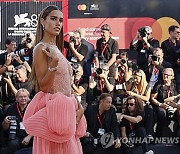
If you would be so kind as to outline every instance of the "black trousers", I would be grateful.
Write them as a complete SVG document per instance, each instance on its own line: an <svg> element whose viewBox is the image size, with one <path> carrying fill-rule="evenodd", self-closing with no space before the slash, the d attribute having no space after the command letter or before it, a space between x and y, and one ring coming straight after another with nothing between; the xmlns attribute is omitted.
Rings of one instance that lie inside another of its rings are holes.
<svg viewBox="0 0 180 154"><path fill-rule="evenodd" d="M148 104L146 104L144 108L145 112L144 122L144 126L146 130L147 135L151 135L154 136L154 128L153 130L154 126L154 120L155 122L154 117L154 111L152 106Z"/></svg>

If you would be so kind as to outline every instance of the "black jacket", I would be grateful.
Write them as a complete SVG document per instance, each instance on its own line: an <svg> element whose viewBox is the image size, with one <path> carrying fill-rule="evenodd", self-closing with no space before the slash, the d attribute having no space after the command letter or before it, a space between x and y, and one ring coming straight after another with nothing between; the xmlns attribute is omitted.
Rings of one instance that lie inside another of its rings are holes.
<svg viewBox="0 0 180 154"><path fill-rule="evenodd" d="M105 118L104 125L103 129L105 129L105 133L112 132L113 132L115 140L116 138L120 138L120 133L118 125L117 118L114 108L111 107L108 111L105 112ZM88 106L85 112L85 116L87 121L87 131L91 134L97 134L94 132L96 129L96 128L98 120L97 115L99 111L99 105L91 105L93 106Z"/></svg>

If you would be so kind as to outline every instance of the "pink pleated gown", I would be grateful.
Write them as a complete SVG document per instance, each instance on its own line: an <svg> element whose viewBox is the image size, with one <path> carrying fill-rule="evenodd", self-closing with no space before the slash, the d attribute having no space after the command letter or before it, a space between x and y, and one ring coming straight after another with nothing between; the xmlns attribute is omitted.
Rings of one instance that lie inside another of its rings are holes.
<svg viewBox="0 0 180 154"><path fill-rule="evenodd" d="M77 102L75 98L71 93L71 67L65 58L61 53L56 46L51 46L51 49L56 53L59 58L58 69L56 72L55 78L53 86L49 88L50 93L46 93L41 91L34 96L33 100L29 104L26 110L23 121L26 130L28 134L34 136L33 150L33 154L82 154L82 149L81 144L79 138L85 134L87 125L86 126L86 121L84 115L81 119L80 123L76 126L76 111L78 107ZM48 45L44 43L40 43L40 45L46 46Z"/></svg>

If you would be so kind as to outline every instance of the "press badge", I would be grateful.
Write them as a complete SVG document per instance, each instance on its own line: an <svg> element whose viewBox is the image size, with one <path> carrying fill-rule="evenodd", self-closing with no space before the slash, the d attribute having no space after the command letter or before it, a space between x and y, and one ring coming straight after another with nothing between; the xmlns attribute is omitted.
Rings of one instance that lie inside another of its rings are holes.
<svg viewBox="0 0 180 154"><path fill-rule="evenodd" d="M118 90L123 89L123 85L122 84L118 84L117 86L116 84L116 90Z"/></svg>
<svg viewBox="0 0 180 154"><path fill-rule="evenodd" d="M81 96L77 96L77 99L80 103L81 101Z"/></svg>
<svg viewBox="0 0 180 154"><path fill-rule="evenodd" d="M77 58L76 57L72 57L71 60L71 62L77 62Z"/></svg>
<svg viewBox="0 0 180 154"><path fill-rule="evenodd" d="M20 125L20 129L25 130L25 128L22 122L20 122L19 125Z"/></svg>
<svg viewBox="0 0 180 154"><path fill-rule="evenodd" d="M99 128L98 133L98 134L103 135L104 135L105 131L105 129Z"/></svg>
<svg viewBox="0 0 180 154"><path fill-rule="evenodd" d="M143 49L142 48L140 52L143 53L145 53L147 51Z"/></svg>

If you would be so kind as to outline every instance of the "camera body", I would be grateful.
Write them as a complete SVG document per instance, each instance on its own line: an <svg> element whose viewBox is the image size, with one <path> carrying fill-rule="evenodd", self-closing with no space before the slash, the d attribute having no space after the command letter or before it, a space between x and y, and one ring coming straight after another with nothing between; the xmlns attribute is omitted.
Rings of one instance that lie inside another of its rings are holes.
<svg viewBox="0 0 180 154"><path fill-rule="evenodd" d="M151 56L151 57L153 61L158 61L158 57L154 55Z"/></svg>
<svg viewBox="0 0 180 154"><path fill-rule="evenodd" d="M147 36L147 32L145 28L146 27L141 27L143 28L139 28L138 31L140 35L142 38Z"/></svg>
<svg viewBox="0 0 180 154"><path fill-rule="evenodd" d="M103 69L99 67L99 68L96 69L96 74L100 75L101 74L103 73Z"/></svg>
<svg viewBox="0 0 180 154"><path fill-rule="evenodd" d="M25 48L21 49L19 51L15 51L14 53L20 55L18 56L22 56L26 55L26 53L27 49Z"/></svg>
<svg viewBox="0 0 180 154"><path fill-rule="evenodd" d="M17 120L16 116L10 116L7 118L11 121L15 121L14 120L16 121Z"/></svg>
<svg viewBox="0 0 180 154"><path fill-rule="evenodd" d="M120 61L123 65L124 64L127 62L125 59L121 59Z"/></svg>
<svg viewBox="0 0 180 154"><path fill-rule="evenodd" d="M75 36L70 36L69 41L69 42L73 42L75 45L76 41Z"/></svg>
<svg viewBox="0 0 180 154"><path fill-rule="evenodd" d="M2 76L4 78L8 78L8 76L12 78L16 78L17 76L17 74L13 71L14 72L7 71L3 73Z"/></svg>

